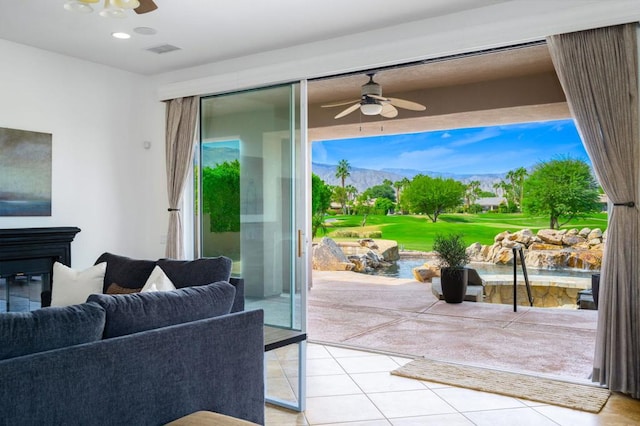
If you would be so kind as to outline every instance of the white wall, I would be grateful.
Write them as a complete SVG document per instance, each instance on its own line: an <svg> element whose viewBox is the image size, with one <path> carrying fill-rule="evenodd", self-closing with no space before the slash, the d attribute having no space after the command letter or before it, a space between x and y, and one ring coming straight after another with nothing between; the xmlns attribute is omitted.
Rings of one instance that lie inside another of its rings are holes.
<svg viewBox="0 0 640 426"><path fill-rule="evenodd" d="M72 244L72 267L79 268L89 267L102 252L107 251L135 257L156 258L164 255L164 246L161 242L161 235L167 232L167 203L164 161L164 104L159 102L148 78L6 41L0 39L0 127L52 133L52 217L0 217L0 228L76 226L82 229ZM143 149L143 141L152 141L151 150Z"/></svg>

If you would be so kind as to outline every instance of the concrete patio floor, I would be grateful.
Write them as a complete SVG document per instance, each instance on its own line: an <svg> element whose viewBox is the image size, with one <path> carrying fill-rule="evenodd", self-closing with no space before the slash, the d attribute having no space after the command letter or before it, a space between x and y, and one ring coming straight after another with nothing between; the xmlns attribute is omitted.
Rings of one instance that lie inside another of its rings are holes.
<svg viewBox="0 0 640 426"><path fill-rule="evenodd" d="M535 308L519 306L514 314L512 305L466 302L459 304L448 304L435 298L431 292L430 284L408 279L398 279L347 272L313 271L313 285L308 294L308 335L309 341L390 353L413 357L420 357L538 375L557 377L580 382L590 382L596 331L597 311L550 308Z"/></svg>

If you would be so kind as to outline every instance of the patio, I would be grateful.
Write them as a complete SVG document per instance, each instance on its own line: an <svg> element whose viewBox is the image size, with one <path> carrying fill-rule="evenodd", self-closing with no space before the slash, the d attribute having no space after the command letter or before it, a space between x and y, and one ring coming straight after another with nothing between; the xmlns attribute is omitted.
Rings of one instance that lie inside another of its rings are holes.
<svg viewBox="0 0 640 426"><path fill-rule="evenodd" d="M518 372L562 378L582 382L589 382L594 352L597 317L597 311L550 308L520 307L514 314L512 305L466 302L455 306L435 299L428 284L408 279L396 279L349 272L313 271L313 285L308 294L308 333L309 341L414 357L422 357Z"/></svg>

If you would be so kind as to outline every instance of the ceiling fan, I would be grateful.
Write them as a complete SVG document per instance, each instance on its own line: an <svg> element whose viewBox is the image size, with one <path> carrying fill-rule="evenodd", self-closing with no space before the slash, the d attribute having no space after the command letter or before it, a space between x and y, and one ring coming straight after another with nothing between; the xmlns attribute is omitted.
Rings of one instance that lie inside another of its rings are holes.
<svg viewBox="0 0 640 426"><path fill-rule="evenodd" d="M104 0L104 8L100 11L100 15L104 17L119 18L126 18L125 9L132 9L138 14L142 14L150 12L157 9L157 6L153 0ZM84 13L90 13L94 10L91 4L99 3L103 0L69 0L64 3L64 8L70 11Z"/></svg>
<svg viewBox="0 0 640 426"><path fill-rule="evenodd" d="M381 85L373 81L374 73L368 73L369 81L361 86L361 96L360 100L355 100L343 101L320 106L326 108L335 107L350 104L352 104L334 117L335 119L339 119L359 109L365 115L380 115L386 118L393 118L398 115L398 111L396 107L416 111L424 111L426 107L418 103L402 99L382 96L382 90Z"/></svg>

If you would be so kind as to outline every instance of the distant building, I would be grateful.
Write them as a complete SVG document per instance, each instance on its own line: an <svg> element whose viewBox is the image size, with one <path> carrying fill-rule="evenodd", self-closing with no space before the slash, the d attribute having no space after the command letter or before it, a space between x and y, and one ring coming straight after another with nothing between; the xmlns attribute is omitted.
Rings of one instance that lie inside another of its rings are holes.
<svg viewBox="0 0 640 426"><path fill-rule="evenodd" d="M483 197L485 198L480 198L474 203L481 206L483 211L493 211L498 209L501 204L507 204L507 199L503 197Z"/></svg>

